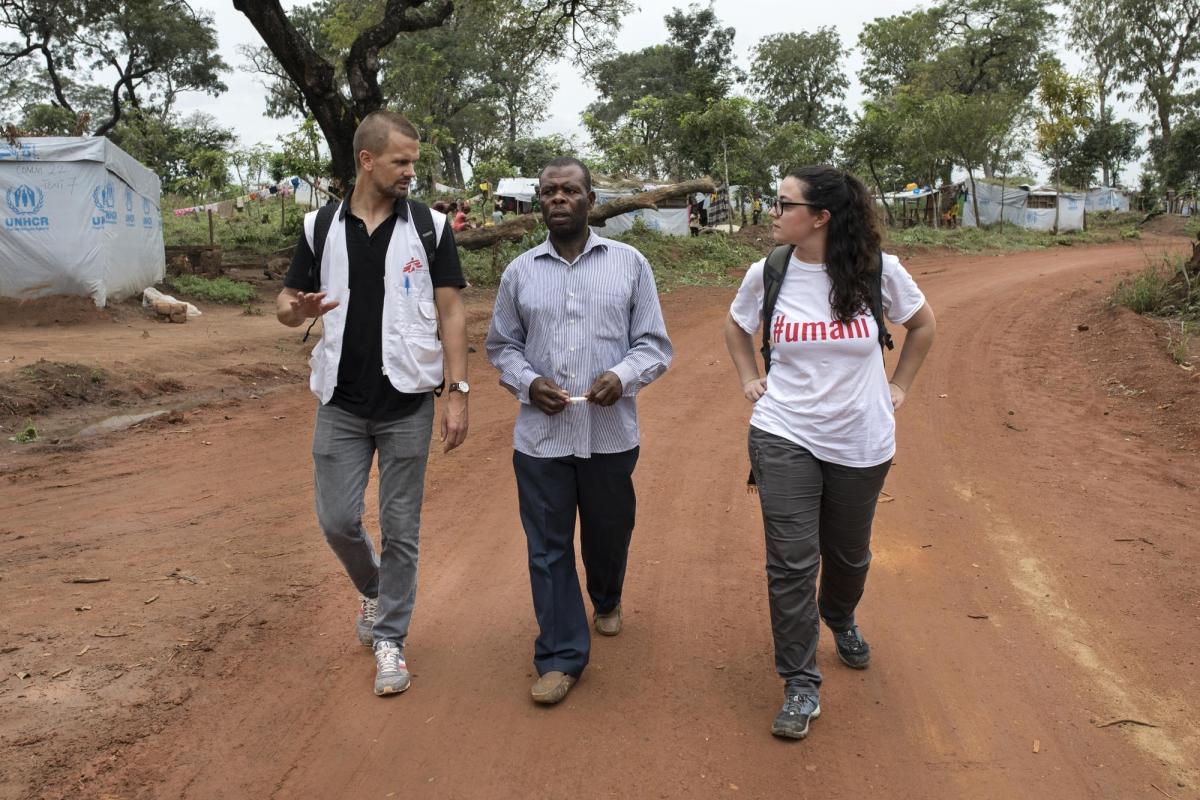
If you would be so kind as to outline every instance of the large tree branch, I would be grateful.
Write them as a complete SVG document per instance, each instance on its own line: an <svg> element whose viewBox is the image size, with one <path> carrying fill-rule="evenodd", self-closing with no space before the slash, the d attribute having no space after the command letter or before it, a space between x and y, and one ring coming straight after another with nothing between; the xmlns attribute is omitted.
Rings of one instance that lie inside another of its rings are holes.
<svg viewBox="0 0 1200 800"><path fill-rule="evenodd" d="M120 90L123 85L119 80L113 87L111 97L111 101L113 112L111 117L93 132L92 136L104 136L117 124L121 117L122 109L120 101Z"/></svg>
<svg viewBox="0 0 1200 800"><path fill-rule="evenodd" d="M589 223L595 225L603 222L608 219L631 211L643 209L657 209L659 203L668 199L700 192L708 194L716 191L716 187L710 177L703 177L650 190L623 197L619 197L592 209L589 215Z"/></svg>
<svg viewBox="0 0 1200 800"><path fill-rule="evenodd" d="M379 53L382 48L392 43L401 32L424 30L440 26L448 19L454 8L453 0L441 0L426 13L415 13L415 9L425 4L427 0L388 0L382 19L379 23L365 30L355 39L345 60L346 73L356 116L361 117L384 104L383 94L378 82L378 73L380 68Z"/></svg>

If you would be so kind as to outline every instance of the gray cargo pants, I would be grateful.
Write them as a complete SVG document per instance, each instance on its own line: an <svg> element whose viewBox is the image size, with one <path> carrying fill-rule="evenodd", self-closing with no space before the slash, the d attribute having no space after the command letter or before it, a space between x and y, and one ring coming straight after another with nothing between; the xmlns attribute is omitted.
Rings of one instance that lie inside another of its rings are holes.
<svg viewBox="0 0 1200 800"><path fill-rule="evenodd" d="M870 560L870 532L877 501L891 462L860 469L819 461L806 448L751 426L749 434L750 460L758 488L765 532L769 602L777 671L787 684L796 684L809 693L817 694L822 680L816 661L820 618L834 631L844 631L855 624L854 612L863 592ZM817 590L818 568L821 572L819 596Z"/></svg>
<svg viewBox="0 0 1200 800"><path fill-rule="evenodd" d="M431 440L434 405L431 394L417 412L395 421L377 422L359 417L327 403L318 407L312 448L314 464L316 507L319 523L327 541L361 595L379 598L378 614L374 628L374 642L391 641L403 647L408 631L416 593L420 516L427 459ZM382 552L378 555L362 523L365 490L376 451L379 463L379 512Z"/></svg>

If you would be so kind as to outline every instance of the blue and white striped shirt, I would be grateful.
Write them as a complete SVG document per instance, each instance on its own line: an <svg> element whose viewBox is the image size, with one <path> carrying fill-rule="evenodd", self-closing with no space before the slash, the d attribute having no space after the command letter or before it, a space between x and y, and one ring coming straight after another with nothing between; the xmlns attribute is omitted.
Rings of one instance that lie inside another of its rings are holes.
<svg viewBox="0 0 1200 800"><path fill-rule="evenodd" d="M635 394L668 369L673 351L666 330L651 268L644 256L633 247L591 233L582 254L571 264L559 256L548 239L510 262L501 279L486 345L489 358L500 373L500 383L516 395L521 404L514 432L514 448L523 454L543 458L622 452L638 446L639 436ZM575 397L586 394L597 377L608 370L620 377L624 394L613 406L602 407L589 403L571 404L558 414L546 415L529 402L529 388L536 377L548 377Z"/></svg>

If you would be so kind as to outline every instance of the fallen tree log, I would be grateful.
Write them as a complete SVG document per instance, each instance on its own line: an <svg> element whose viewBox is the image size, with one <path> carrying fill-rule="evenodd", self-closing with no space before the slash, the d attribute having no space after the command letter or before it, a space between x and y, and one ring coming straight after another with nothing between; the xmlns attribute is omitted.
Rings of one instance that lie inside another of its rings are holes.
<svg viewBox="0 0 1200 800"><path fill-rule="evenodd" d="M639 209L657 209L659 203L670 198L689 195L696 192L711 193L717 188L710 178L704 177L614 199L607 203L594 207L589 214L589 224L601 225L608 219ZM455 234L456 245L467 250L477 250L486 248L504 241L518 241L531 232L540 221L540 217L532 214L526 214L503 222L498 225L465 230Z"/></svg>
<svg viewBox="0 0 1200 800"><path fill-rule="evenodd" d="M464 230L455 234L455 241L458 247L469 250L477 250L486 248L503 241L519 241L536 228L541 218L532 214L525 214L505 221L497 225Z"/></svg>
<svg viewBox="0 0 1200 800"><path fill-rule="evenodd" d="M589 223L593 225L599 224L610 218L639 209L657 209L658 203L671 198L701 192L706 194L716 191L716 186L710 178L704 177L626 196L615 198L607 203L594 207L589 215Z"/></svg>

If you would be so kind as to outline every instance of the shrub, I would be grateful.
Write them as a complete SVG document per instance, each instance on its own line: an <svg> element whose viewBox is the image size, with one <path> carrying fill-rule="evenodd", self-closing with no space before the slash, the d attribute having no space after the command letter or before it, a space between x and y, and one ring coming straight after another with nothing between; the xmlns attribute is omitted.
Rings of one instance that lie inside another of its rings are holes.
<svg viewBox="0 0 1200 800"><path fill-rule="evenodd" d="M1118 283L1114 295L1115 302L1129 308L1140 315L1159 312L1167 299L1166 285L1169 278L1158 265L1149 265L1139 273Z"/></svg>
<svg viewBox="0 0 1200 800"><path fill-rule="evenodd" d="M202 276L186 275L171 276L166 279L167 285L176 292L190 297L220 304L246 305L257 299L257 291L254 286L246 283L232 280L226 277L208 278Z"/></svg>

